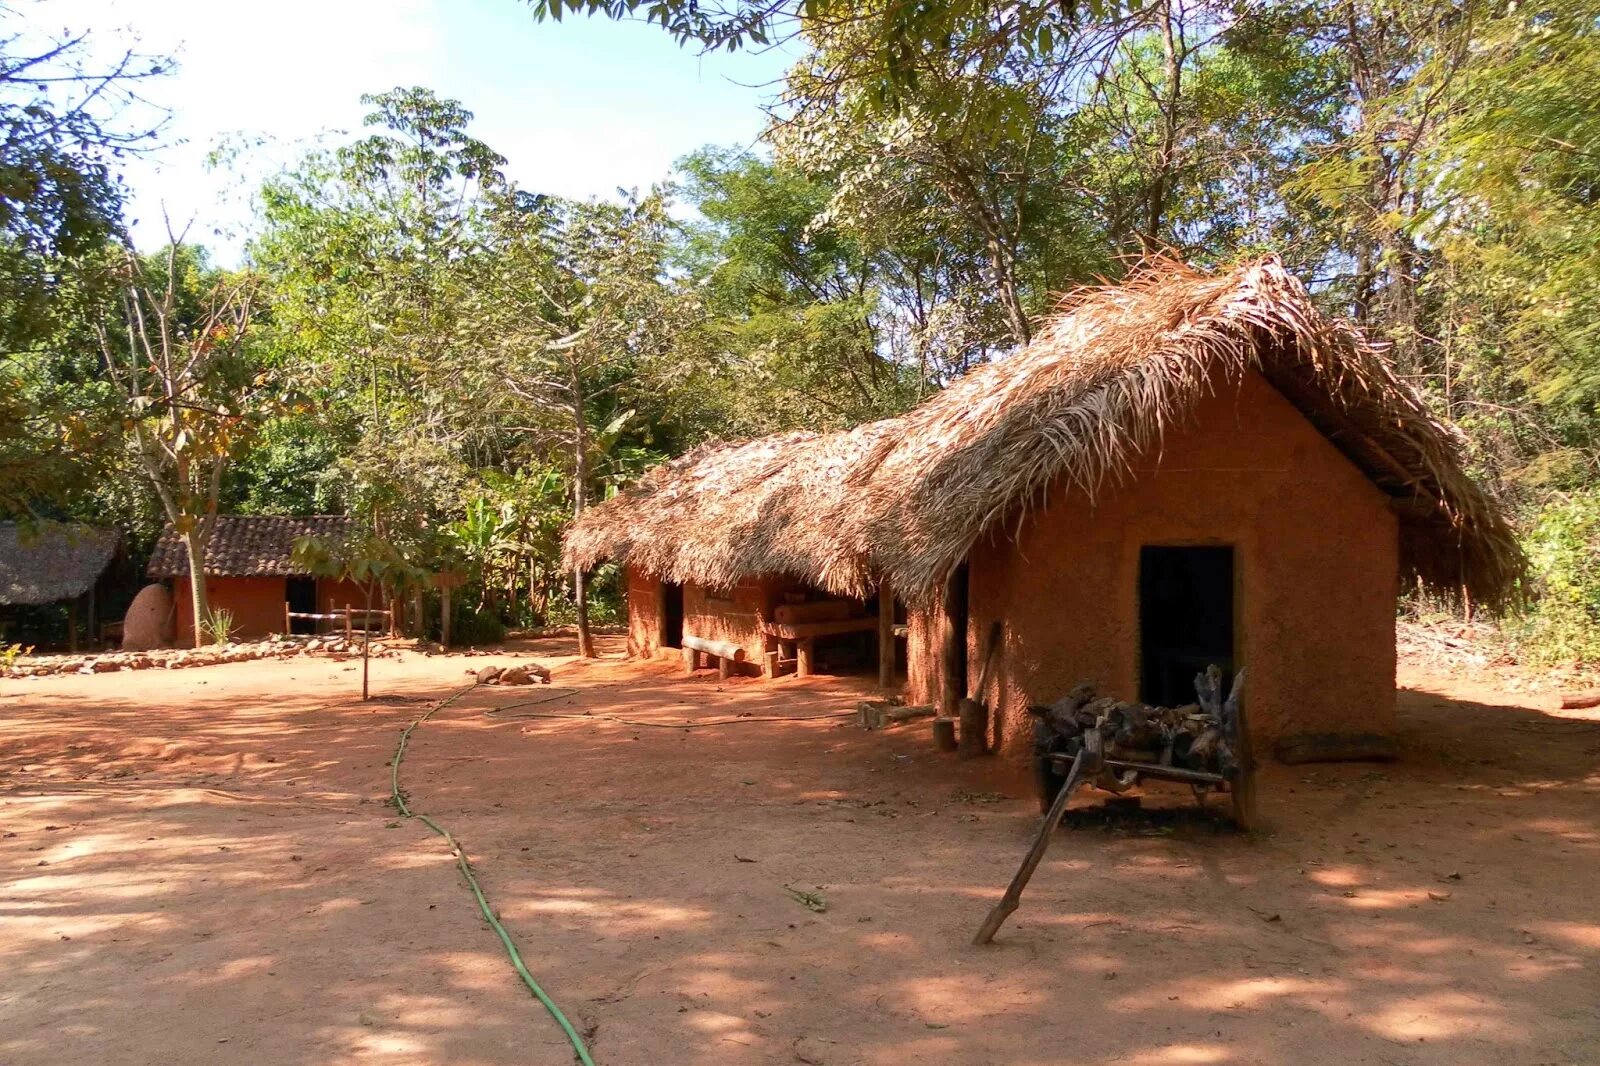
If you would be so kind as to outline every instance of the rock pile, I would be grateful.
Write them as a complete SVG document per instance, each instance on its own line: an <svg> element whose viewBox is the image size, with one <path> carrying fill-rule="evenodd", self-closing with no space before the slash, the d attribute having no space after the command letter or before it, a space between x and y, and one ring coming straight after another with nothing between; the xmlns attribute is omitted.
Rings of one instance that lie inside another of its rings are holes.
<svg viewBox="0 0 1600 1066"><path fill-rule="evenodd" d="M550 684L552 675L548 669L535 663L514 665L509 667L491 666L478 670L467 670L468 674L477 678L477 684L526 685L535 683Z"/></svg>
<svg viewBox="0 0 1600 1066"><path fill-rule="evenodd" d="M320 655L339 656L360 655L360 641L346 641L342 634L323 637L275 637L255 642L222 644L190 649L166 649L147 651L128 651L94 655L25 656L3 670L4 676L17 678L69 674L85 675L126 670L177 669L271 658ZM398 652L375 642L370 653L372 658L395 658Z"/></svg>

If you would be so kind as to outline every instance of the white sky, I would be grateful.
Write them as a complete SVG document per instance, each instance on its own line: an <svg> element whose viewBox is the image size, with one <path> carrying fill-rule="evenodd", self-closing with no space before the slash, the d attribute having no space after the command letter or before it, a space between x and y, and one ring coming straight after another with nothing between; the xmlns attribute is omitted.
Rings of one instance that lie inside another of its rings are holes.
<svg viewBox="0 0 1600 1066"><path fill-rule="evenodd" d="M295 158L320 135L360 129L360 96L402 85L423 85L462 102L477 115L471 131L509 159L508 173L526 187L572 197L613 196L618 187L644 189L668 176L673 160L707 143L751 145L762 128L761 102L770 98L788 59L779 54L705 56L678 47L658 28L585 19L536 25L523 0L276 0L272 3L208 0L50 0L20 12L40 29L90 29L101 53L121 46L132 34L145 52L178 55L179 70L149 85L144 95L170 112L162 149L127 166L136 241L145 246L164 240L163 207L177 225L194 218L190 238L211 246L225 263L236 260L259 177ZM205 157L230 134L270 140L235 171L206 172Z"/></svg>

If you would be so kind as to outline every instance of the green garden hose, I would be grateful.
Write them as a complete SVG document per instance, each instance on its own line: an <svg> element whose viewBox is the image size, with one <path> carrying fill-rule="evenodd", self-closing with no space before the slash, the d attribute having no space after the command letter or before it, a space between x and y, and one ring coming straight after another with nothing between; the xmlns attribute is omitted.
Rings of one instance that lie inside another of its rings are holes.
<svg viewBox="0 0 1600 1066"><path fill-rule="evenodd" d="M446 841L456 862L478 903L481 913L499 937L515 969L524 983L562 1029L573 1049L577 1059L584 1066L595 1066L583 1040L559 1007L547 994L529 972L509 934L493 912L460 845L450 832L426 815L414 812L410 809L400 785L400 767L412 732L436 713L451 705L473 689L476 685L465 687L440 702L408 725L401 733L397 749L391 765L391 800L402 817L418 819Z"/></svg>

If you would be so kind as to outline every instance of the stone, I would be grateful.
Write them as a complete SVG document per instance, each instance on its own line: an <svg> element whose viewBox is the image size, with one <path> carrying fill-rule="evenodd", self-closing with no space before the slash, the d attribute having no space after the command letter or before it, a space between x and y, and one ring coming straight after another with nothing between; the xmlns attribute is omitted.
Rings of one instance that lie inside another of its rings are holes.
<svg viewBox="0 0 1600 1066"><path fill-rule="evenodd" d="M162 584L150 584L141 589L132 602L124 616L121 648L125 651L143 651L170 645L173 639L174 608L170 591Z"/></svg>

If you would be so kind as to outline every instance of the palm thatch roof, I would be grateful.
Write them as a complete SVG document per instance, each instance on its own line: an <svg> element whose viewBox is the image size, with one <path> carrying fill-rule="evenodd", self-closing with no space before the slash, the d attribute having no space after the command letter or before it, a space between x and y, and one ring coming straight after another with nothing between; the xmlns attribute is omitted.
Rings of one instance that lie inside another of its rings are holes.
<svg viewBox="0 0 1600 1066"><path fill-rule="evenodd" d="M309 571L294 562L292 555L295 541L302 536L337 542L355 533L358 528L356 520L345 516L217 516L204 552L204 571L209 576L252 577L307 576ZM146 571L149 577L156 578L188 577L189 567L183 541L168 523L154 549Z"/></svg>
<svg viewBox="0 0 1600 1066"><path fill-rule="evenodd" d="M86 593L105 570L117 548L119 537L117 531L70 523L43 522L32 528L24 528L15 522L0 522L0 605L39 605L74 599Z"/></svg>
<svg viewBox="0 0 1600 1066"><path fill-rule="evenodd" d="M656 469L639 484L587 512L566 536L568 565L591 565L609 557L672 580L720 586L759 573L787 573L842 595L865 596L885 578L910 602L928 602L976 540L999 521L1016 519L1062 479L1092 499L1186 419L1202 396L1253 371L1261 374L1395 502L1402 528L1402 559L1409 572L1448 595L1464 591L1486 606L1502 605L1511 595L1525 560L1497 502L1463 471L1463 438L1438 418L1355 328L1318 312L1301 283L1271 257L1213 276L1168 260L1150 264L1121 285L1086 289L1067 297L1026 349L974 371L904 416L833 434L787 434L742 444L709 446Z"/></svg>

